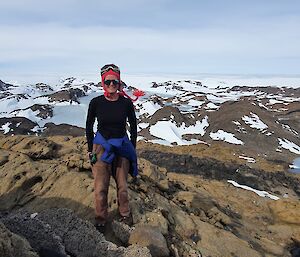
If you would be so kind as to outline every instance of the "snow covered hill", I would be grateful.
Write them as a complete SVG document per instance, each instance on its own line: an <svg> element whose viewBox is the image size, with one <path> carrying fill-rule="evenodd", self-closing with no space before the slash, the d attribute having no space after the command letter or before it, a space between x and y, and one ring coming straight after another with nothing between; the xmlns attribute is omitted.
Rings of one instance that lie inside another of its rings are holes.
<svg viewBox="0 0 300 257"><path fill-rule="evenodd" d="M231 84L227 82L220 82L216 85L196 80L151 80L151 78L137 78L135 83L131 77L129 86L126 90L130 93L136 86L147 94L135 103L136 113L139 121L138 126L139 140L168 145L182 145L202 143L208 145L214 143L227 144L244 150L249 155L255 158L255 155L274 156L279 159L287 158L291 159L300 154L300 141L299 137L300 127L300 88L251 86ZM72 130L76 135L84 133L85 121L89 101L94 97L103 93L101 86L93 82L71 78L67 78L54 85L48 85L43 83L22 85L10 84L0 81L0 131L5 135L20 134L52 134L67 133ZM59 124L61 129L56 129ZM60 124L69 124L69 126Z"/></svg>

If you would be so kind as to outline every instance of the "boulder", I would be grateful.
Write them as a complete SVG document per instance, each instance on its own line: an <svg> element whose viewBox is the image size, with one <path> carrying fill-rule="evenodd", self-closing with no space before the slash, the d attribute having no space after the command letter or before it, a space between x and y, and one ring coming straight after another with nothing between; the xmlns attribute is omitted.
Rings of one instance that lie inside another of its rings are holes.
<svg viewBox="0 0 300 257"><path fill-rule="evenodd" d="M38 257L39 255L33 250L28 241L20 236L13 233L6 228L3 223L0 222L0 257Z"/></svg>
<svg viewBox="0 0 300 257"><path fill-rule="evenodd" d="M112 224L112 229L115 235L123 244L127 245L129 240L130 234L134 229L129 226L128 225L121 222L115 221L113 221Z"/></svg>
<svg viewBox="0 0 300 257"><path fill-rule="evenodd" d="M162 215L161 211L157 210L153 210L155 211L145 213L142 220L140 224L145 224L156 228L164 235L168 235L169 231L168 230L168 220ZM138 223L137 226L139 225Z"/></svg>
<svg viewBox="0 0 300 257"><path fill-rule="evenodd" d="M169 256L170 253L167 244L166 240L162 234L159 230L150 226L138 226L131 234L129 240L129 244L134 245L132 244L136 244L140 246L145 246L149 249L152 256L159 257L165 257Z"/></svg>
<svg viewBox="0 0 300 257"><path fill-rule="evenodd" d="M5 226L11 231L16 234L25 238L30 244L35 251L39 253L46 252L50 250L51 251L58 256L64 257L63 256L67 257L63 243L62 239L55 233L53 231L47 224L35 217L31 216L28 212L21 211L13 215L6 216L2 221Z"/></svg>
<svg viewBox="0 0 300 257"><path fill-rule="evenodd" d="M134 245L132 245L130 246L124 250L124 253L122 257L152 257L152 256L149 249L146 247L138 247ZM153 257L155 257L154 255Z"/></svg>
<svg viewBox="0 0 300 257"><path fill-rule="evenodd" d="M152 180L152 181L157 182L161 180L166 179L166 169L162 168L159 167L144 159L140 158L139 161L139 167L141 170L141 174L146 176Z"/></svg>

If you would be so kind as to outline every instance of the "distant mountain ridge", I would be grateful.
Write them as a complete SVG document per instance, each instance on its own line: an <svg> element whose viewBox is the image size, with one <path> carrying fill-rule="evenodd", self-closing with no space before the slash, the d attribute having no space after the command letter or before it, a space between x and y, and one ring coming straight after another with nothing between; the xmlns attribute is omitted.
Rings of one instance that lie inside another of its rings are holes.
<svg viewBox="0 0 300 257"><path fill-rule="evenodd" d="M135 103L138 125L139 140L168 145L184 145L202 143L223 142L241 150L255 159L257 155L264 155L273 159L292 160L295 156L300 154L300 141L299 137L300 125L300 88L274 87L251 87L242 85L229 87L226 83L214 88L209 87L200 81L189 80L157 82L151 81L138 87L145 91L145 96ZM49 85L42 83L31 85L17 86L0 81L0 131L5 135L20 134L34 134L43 135L44 131L49 135L60 133L67 134L74 132L84 134L85 119L89 101L103 92L100 84L77 79L72 77L60 81L57 85ZM65 125L64 130L54 129L55 124L67 124L76 128L71 130ZM135 86L129 86L126 90L131 93Z"/></svg>

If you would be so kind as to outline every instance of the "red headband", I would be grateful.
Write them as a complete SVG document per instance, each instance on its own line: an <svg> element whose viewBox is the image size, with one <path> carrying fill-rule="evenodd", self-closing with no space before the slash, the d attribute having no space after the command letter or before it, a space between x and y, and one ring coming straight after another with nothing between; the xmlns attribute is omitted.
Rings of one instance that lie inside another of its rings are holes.
<svg viewBox="0 0 300 257"><path fill-rule="evenodd" d="M102 86L104 90L104 94L106 97L110 97L110 96L106 89L106 85L105 85L104 81L107 75L115 75L120 82L121 83L120 77L120 73L114 71L110 69L101 76L102 82ZM119 92L120 90L119 95L124 96L125 96L131 100L132 101L136 101L139 97L144 95L144 92L136 89L133 93L133 94L135 97L135 99L133 99L123 91L123 89L120 85Z"/></svg>
<svg viewBox="0 0 300 257"><path fill-rule="evenodd" d="M112 70L109 70L106 72L101 76L102 80L102 85L104 89L105 84L104 83L105 77L108 75L115 75L120 82L120 73L118 73Z"/></svg>

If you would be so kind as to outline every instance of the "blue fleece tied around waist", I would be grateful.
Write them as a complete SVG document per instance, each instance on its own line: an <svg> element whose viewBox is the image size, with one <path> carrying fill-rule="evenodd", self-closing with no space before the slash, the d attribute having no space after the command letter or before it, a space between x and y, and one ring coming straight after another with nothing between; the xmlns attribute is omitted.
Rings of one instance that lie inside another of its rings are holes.
<svg viewBox="0 0 300 257"><path fill-rule="evenodd" d="M135 177L138 175L137 162L137 157L135 149L132 144L127 135L121 138L112 138L107 140L98 132L97 131L96 135L93 140L93 143L101 145L104 149L105 150L100 159L104 162L111 164L116 156L120 156L125 158L129 160L130 162L130 174Z"/></svg>

